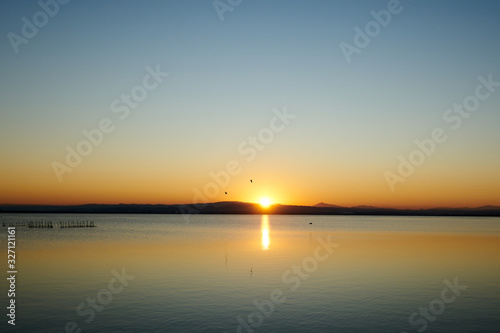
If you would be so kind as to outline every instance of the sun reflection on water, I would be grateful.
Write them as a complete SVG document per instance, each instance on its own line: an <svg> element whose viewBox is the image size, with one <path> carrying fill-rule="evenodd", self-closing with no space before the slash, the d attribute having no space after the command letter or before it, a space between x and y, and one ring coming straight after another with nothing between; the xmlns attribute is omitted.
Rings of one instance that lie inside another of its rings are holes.
<svg viewBox="0 0 500 333"><path fill-rule="evenodd" d="M261 241L262 249L264 250L268 250L269 248L270 243L269 232L269 222L268 215L262 215L261 228L262 239Z"/></svg>

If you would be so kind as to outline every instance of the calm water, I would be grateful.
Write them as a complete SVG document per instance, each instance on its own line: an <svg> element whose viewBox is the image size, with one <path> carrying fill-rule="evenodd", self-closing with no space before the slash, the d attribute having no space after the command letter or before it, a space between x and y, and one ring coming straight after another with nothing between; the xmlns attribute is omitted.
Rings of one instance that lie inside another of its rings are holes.
<svg viewBox="0 0 500 333"><path fill-rule="evenodd" d="M33 220L76 221L93 220L98 227L86 229L42 229L16 228L17 279L16 284L16 327L7 324L8 286L6 278L0 282L2 311L1 332L116 332L462 332L500 332L500 218L309 216L211 215L192 216L188 225L179 215L3 215L0 222L16 222ZM0 243L2 256L0 267L7 276L7 227L2 227Z"/></svg>

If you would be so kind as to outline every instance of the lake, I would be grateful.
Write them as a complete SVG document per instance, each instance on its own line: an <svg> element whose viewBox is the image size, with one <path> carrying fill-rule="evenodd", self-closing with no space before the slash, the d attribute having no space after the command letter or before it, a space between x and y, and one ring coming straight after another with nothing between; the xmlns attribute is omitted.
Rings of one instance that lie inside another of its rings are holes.
<svg viewBox="0 0 500 333"><path fill-rule="evenodd" d="M42 220L51 223L94 221L96 228L62 228L42 229L16 226L16 326L7 324L8 280L4 278L0 284L3 319L0 325L2 332L134 332L453 332L500 332L500 219L482 217L307 216L267 215L192 215L187 223L181 215L115 215L3 214L0 223L17 223ZM2 267L7 272L7 227L1 227Z"/></svg>

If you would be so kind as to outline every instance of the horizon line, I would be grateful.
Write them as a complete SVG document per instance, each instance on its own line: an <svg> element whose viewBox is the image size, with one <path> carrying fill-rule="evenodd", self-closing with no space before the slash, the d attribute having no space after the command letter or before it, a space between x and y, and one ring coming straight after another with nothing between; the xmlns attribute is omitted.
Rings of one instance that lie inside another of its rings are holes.
<svg viewBox="0 0 500 333"><path fill-rule="evenodd" d="M333 204L329 204L324 202L320 202L314 205L298 204L289 204L273 203L268 207L270 208L274 206L295 206L302 207L325 208L334 208L357 209L382 209L405 210L421 210L444 209L453 209L457 210L464 209L474 209L490 207L493 209L500 209L500 205L486 204L475 206L462 206L458 207L448 206L434 206L426 208L424 207L402 207L398 208L394 207L381 206L377 206L362 204L351 206L344 206ZM257 202L227 200L225 201L219 201L203 203L178 203L174 204L156 203L94 203L66 204L36 204L24 203L18 204L0 203L0 207L5 206L15 206L19 207L24 206L35 206L39 207L43 206L50 207L66 207L79 206L98 205L105 206L122 205L167 206L177 206L200 205L207 205L221 203L239 203L244 204L261 205ZM322 207L321 204L327 205Z"/></svg>

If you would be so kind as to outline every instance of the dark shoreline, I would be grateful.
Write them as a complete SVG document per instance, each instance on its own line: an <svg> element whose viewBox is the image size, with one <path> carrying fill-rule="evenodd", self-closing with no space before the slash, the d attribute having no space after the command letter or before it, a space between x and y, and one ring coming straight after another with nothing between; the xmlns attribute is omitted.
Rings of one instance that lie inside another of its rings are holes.
<svg viewBox="0 0 500 333"><path fill-rule="evenodd" d="M473 208L443 208L421 209L401 209L370 207L342 207L336 206L328 207L281 205L274 205L266 209L262 208L259 204L238 202L218 202L205 204L156 205L146 204L92 204L65 206L53 205L0 205L0 213L27 213L76 214L268 214L291 215L345 215L400 216L471 216L500 217L500 207L488 206Z"/></svg>

